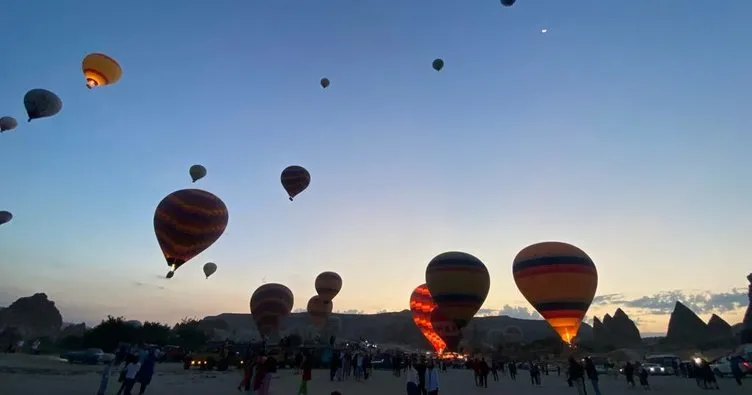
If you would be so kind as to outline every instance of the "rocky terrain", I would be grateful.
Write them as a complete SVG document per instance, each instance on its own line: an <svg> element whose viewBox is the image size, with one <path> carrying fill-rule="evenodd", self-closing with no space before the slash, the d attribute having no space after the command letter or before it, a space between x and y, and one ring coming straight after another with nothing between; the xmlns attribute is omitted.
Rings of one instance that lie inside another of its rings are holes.
<svg viewBox="0 0 752 395"><path fill-rule="evenodd" d="M599 348L613 348L613 349L630 347L641 344L642 340L639 330L636 325L620 307L615 312L613 316L606 314L601 321L598 317L594 317L593 324L593 343Z"/></svg>
<svg viewBox="0 0 752 395"><path fill-rule="evenodd" d="M39 338L44 337L55 338L59 334L62 324L62 316L56 307L54 302L48 299L47 295L43 293L38 293L31 296L20 298L6 308L0 310L0 333L4 337Z"/></svg>

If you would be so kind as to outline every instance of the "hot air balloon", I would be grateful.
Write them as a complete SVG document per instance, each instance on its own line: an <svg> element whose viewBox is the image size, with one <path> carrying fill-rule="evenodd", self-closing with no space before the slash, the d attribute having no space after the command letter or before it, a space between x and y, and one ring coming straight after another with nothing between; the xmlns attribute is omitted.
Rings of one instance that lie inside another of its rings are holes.
<svg viewBox="0 0 752 395"><path fill-rule="evenodd" d="M310 173L304 168L300 166L289 166L282 171L281 178L281 183L289 196L289 200L293 202L293 198L302 192L309 186L311 179Z"/></svg>
<svg viewBox="0 0 752 395"><path fill-rule="evenodd" d="M35 119L49 117L56 115L61 111L63 104L60 98L52 92L44 89L32 89L25 94L24 99L24 105L28 115L28 121Z"/></svg>
<svg viewBox="0 0 752 395"><path fill-rule="evenodd" d="M15 118L9 116L5 116L0 118L0 133L7 131L14 130L17 126L17 122Z"/></svg>
<svg viewBox="0 0 752 395"><path fill-rule="evenodd" d="M205 177L207 173L207 171L205 167L201 165L197 164L191 166L189 170L189 174L192 180L192 182L196 182L196 181Z"/></svg>
<svg viewBox="0 0 752 395"><path fill-rule="evenodd" d="M467 253L454 251L440 254L431 260L427 266L425 276L427 286L434 300L442 310L445 315L455 323L460 330L465 327L484 303L490 288L490 279L487 267L477 258Z"/></svg>
<svg viewBox="0 0 752 395"><path fill-rule="evenodd" d="M439 71L441 71L442 70L444 66L444 62L442 59L438 58L432 62L432 66L434 70Z"/></svg>
<svg viewBox="0 0 752 395"><path fill-rule="evenodd" d="M7 211L0 211L0 225L7 223L11 221L13 217L12 213L11 213Z"/></svg>
<svg viewBox="0 0 752 395"><path fill-rule="evenodd" d="M339 293L342 287L342 279L336 272L326 271L328 272L323 272L318 275L315 280L315 289L318 294L325 303L331 302L334 297Z"/></svg>
<svg viewBox="0 0 752 395"><path fill-rule="evenodd" d="M84 58L82 62L82 68L86 81L87 88L91 89L97 87L111 85L119 81L122 75L122 69L116 60L106 55L99 53L91 53Z"/></svg>
<svg viewBox="0 0 752 395"><path fill-rule="evenodd" d="M506 7L509 7L514 5L516 1L517 0L501 0L501 4Z"/></svg>
<svg viewBox="0 0 752 395"><path fill-rule="evenodd" d="M327 88L330 84L330 80L327 78L322 78L320 81L322 88Z"/></svg>
<svg viewBox="0 0 752 395"><path fill-rule="evenodd" d="M431 313L437 306L425 284L421 284L413 290L410 297L409 304L413 320L415 324L423 335L431 344L436 352L440 352L446 347L446 343L438 336L431 323Z"/></svg>
<svg viewBox="0 0 752 395"><path fill-rule="evenodd" d="M229 219L227 207L221 199L209 192L197 189L182 189L168 195L160 202L155 211L154 218L154 227L156 236L170 270L166 277L171 279L176 270L185 263L205 250L218 240L225 230Z"/></svg>
<svg viewBox="0 0 752 395"><path fill-rule="evenodd" d="M325 302L320 296L316 295L309 299L307 306L307 311L309 314L314 325L318 328L322 328L326 325L329 314L332 312L333 306L333 302Z"/></svg>
<svg viewBox="0 0 752 395"><path fill-rule="evenodd" d="M265 337L276 334L282 321L292 310L294 303L294 297L292 291L284 285L275 283L269 283L262 285L254 291L250 299L250 310L253 318L260 333Z"/></svg>
<svg viewBox="0 0 752 395"><path fill-rule="evenodd" d="M206 279L208 279L211 275L215 273L217 269L217 265L212 262L208 262L204 264L203 269Z"/></svg>
<svg viewBox="0 0 752 395"><path fill-rule="evenodd" d="M458 347L462 337L461 330L452 319L442 311L442 307L440 305L431 312L431 323L434 330L437 334L446 344L446 350L454 352L458 351Z"/></svg>
<svg viewBox="0 0 752 395"><path fill-rule="evenodd" d="M592 301L597 288L598 276L595 264L585 252L575 246L560 242L542 242L526 247L518 253L514 260L512 269L515 282L519 290L527 300L548 322L559 335L564 342L571 344Z"/></svg>

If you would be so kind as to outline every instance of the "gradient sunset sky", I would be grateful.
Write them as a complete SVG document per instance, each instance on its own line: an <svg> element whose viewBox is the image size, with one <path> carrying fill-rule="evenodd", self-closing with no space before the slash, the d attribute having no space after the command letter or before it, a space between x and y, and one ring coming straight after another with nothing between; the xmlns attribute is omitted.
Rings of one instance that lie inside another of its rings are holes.
<svg viewBox="0 0 752 395"><path fill-rule="evenodd" d="M513 8L502 8L498 1L304 0L129 1L124 2L4 0L2 10L0 115L16 116L20 127L0 137L1 184L0 209L14 212L14 221L0 227L0 306L37 291L47 292L69 322L96 322L107 313L135 319L174 322L183 317L247 311L249 295L264 282L282 282L294 290L298 309L314 294L313 278L324 269L340 272L345 284L335 303L337 311L405 310L411 289L424 281L425 266L435 255L448 250L466 251L485 261L493 280L484 310L525 313L526 303L512 280L511 263L516 253L528 244L550 239L573 243L588 252L600 270L599 299L588 315L601 315L622 305L645 332L663 332L668 318L661 306L682 299L696 307L705 319L715 311L732 323L740 321L750 267L748 250L752 209L752 122L750 1L605 1L519 0ZM195 162L207 166L209 175L195 185L221 196L231 211L225 236L168 280L162 279L167 269L153 233L153 210L165 194L191 186L187 170ZM79 63L90 51L108 53L121 63L125 74L118 85L87 91ZM32 88L52 89L65 103L59 116L27 123L22 98ZM291 164L303 165L313 173L311 187L290 204L279 182L279 171ZM200 270L205 261L216 261L220 270L207 281ZM441 57L447 65L440 73L431 69L432 59ZM318 86L323 75L332 81L328 90Z"/></svg>

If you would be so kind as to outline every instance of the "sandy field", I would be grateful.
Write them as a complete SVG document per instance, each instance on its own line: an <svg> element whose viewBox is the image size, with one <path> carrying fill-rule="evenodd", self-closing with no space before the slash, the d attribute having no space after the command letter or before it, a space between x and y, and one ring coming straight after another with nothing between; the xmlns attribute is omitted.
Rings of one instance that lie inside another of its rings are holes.
<svg viewBox="0 0 752 395"><path fill-rule="evenodd" d="M97 394L102 366L71 365L52 357L0 354L0 395L76 395ZM160 364L147 394L170 395L215 395L240 393L235 389L242 375L237 371L204 373L196 371L185 371L180 364ZM542 387L531 387L527 371L521 371L516 382L502 376L499 382L490 381L487 389L475 387L471 371L464 370L450 370L440 376L440 393L446 395L496 394L533 395L548 395L577 394L574 389L568 387L564 377L542 376ZM364 382L349 380L341 382L328 381L328 371L315 371L309 387L309 395L328 395L335 389L346 395L392 395L405 394L405 377L394 377L390 371L376 371L372 378ZM679 395L704 394L708 392L697 387L694 381L675 377L651 377L652 393ZM296 395L300 377L290 370L279 371L272 383L271 393L277 395ZM633 394L648 391L627 388L624 378L603 377L601 381L601 392L605 395ZM747 378L742 389L731 379L720 379L721 390L712 392L718 394L752 394L752 379ZM113 375L107 394L115 394L120 385ZM588 394L594 394L589 387Z"/></svg>

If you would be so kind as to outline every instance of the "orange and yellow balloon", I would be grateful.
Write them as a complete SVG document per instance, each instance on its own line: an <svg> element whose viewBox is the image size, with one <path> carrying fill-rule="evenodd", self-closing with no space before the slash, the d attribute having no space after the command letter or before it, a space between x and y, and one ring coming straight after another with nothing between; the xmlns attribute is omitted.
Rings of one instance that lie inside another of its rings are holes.
<svg viewBox="0 0 752 395"><path fill-rule="evenodd" d="M86 80L86 84L89 89L113 84L119 81L122 76L122 69L116 60L104 54L98 53L91 53L84 58L82 62L82 70Z"/></svg>
<svg viewBox="0 0 752 395"><path fill-rule="evenodd" d="M436 352L441 352L446 346L446 344L437 333L434 329L431 323L431 313L437 306L430 293L426 284L422 284L414 289L410 297L409 304L413 320L415 324L423 335L433 347Z"/></svg>
<svg viewBox="0 0 752 395"><path fill-rule="evenodd" d="M572 245L561 242L543 242L528 246L521 250L514 259L512 271L517 287L530 304L543 316L565 343L570 344L576 335L594 297L597 289L598 277L596 266L590 257L582 250Z"/></svg>

